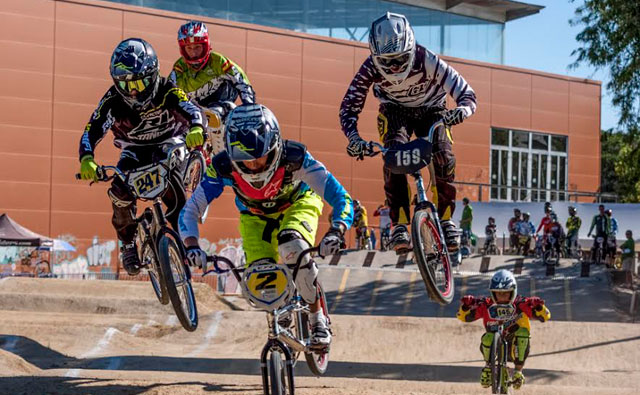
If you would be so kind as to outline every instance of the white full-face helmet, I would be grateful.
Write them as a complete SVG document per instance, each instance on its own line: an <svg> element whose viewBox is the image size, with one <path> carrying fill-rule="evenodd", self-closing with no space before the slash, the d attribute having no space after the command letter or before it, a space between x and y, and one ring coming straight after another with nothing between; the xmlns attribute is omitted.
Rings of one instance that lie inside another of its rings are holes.
<svg viewBox="0 0 640 395"><path fill-rule="evenodd" d="M393 83L398 84L405 80L410 72L415 56L415 52L416 45L413 31L407 19L404 15L387 12L387 13L374 21L371 27L369 37L369 45L373 62L378 71L382 74L385 79Z"/></svg>

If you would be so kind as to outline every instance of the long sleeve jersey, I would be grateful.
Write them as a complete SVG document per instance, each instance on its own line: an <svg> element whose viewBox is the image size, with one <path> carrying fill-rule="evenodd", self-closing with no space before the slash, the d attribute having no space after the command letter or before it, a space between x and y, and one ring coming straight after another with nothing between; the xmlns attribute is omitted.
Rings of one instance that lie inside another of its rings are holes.
<svg viewBox="0 0 640 395"><path fill-rule="evenodd" d="M271 198L257 199L246 196L238 185L234 176L228 153L224 151L214 157L203 180L187 202L180 215L179 220L180 235L184 240L188 237L199 238L198 220L204 213L208 205L222 194L225 187L230 186L236 194L236 203L241 212L247 212L257 215L267 215L283 212L294 202L304 194L311 190L317 193L327 201L333 208L332 221L333 225L342 224L347 229L352 225L354 213L352 199L344 188L322 163L314 159L303 144L284 140L284 149L279 168L284 170L284 179L279 189Z"/></svg>
<svg viewBox="0 0 640 395"><path fill-rule="evenodd" d="M444 110L446 106L446 95L449 94L456 102L458 107L464 108L468 117L474 113L477 107L475 92L458 72L432 52L417 44L413 67L405 80L397 84L388 81L377 70L370 55L364 62L353 79L343 99L339 114L341 125L344 133L348 138L358 132L357 125L359 116L365 104L369 89L373 85L374 96L384 104L389 103L405 107Z"/></svg>
<svg viewBox="0 0 640 395"><path fill-rule="evenodd" d="M515 314L512 320L505 325L508 332L514 332L519 328L525 328L530 330L530 318L534 318L542 322L548 321L551 315L543 300L541 305L535 308L532 302L532 298L525 297L518 295L512 304L515 308ZM457 313L457 318L463 322L472 322L479 319L483 319L483 324L486 328L494 323L489 313L489 308L495 304L491 298L485 297L481 298L475 298L474 304L470 306L461 305Z"/></svg>
<svg viewBox="0 0 640 395"><path fill-rule="evenodd" d="M255 93L247 76L240 66L221 54L211 51L207 64L201 70L195 70L188 65L182 57L175 63L169 77L176 85L185 91L193 101L204 107L209 107L216 103L227 101L234 102L239 95L243 104L255 103Z"/></svg>
<svg viewBox="0 0 640 395"><path fill-rule="evenodd" d="M125 102L115 87L111 87L102 98L90 119L81 138L79 148L79 155L80 159L86 155L93 155L95 148L111 128L115 138L114 145L122 149L129 145L155 145L172 137L185 135L190 127L197 126L205 127L206 123L198 107L190 101L185 93L171 82L161 77L159 84L158 91L151 101L149 108L142 110L134 110Z"/></svg>

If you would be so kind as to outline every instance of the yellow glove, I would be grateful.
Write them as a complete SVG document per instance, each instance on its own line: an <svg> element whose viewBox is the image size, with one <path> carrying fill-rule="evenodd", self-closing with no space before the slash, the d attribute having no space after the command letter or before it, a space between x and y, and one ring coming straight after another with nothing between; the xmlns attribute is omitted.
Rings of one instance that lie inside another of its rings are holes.
<svg viewBox="0 0 640 395"><path fill-rule="evenodd" d="M189 149L194 147L203 145L204 141L203 134L203 128L199 126L194 126L189 131L186 136L186 144Z"/></svg>
<svg viewBox="0 0 640 395"><path fill-rule="evenodd" d="M88 180L97 181L97 177L96 172L98 166L94 159L92 155L85 155L81 160L81 168L80 172L82 180Z"/></svg>

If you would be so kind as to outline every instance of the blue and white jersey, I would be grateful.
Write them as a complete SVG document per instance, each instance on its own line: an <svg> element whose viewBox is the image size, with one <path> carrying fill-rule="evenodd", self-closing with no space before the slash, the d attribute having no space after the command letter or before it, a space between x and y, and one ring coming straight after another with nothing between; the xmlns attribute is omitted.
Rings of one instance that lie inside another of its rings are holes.
<svg viewBox="0 0 640 395"><path fill-rule="evenodd" d="M236 181L228 154L224 151L214 157L211 164L208 168L204 179L187 202L180 215L179 222L180 234L183 239L190 237L199 237L198 220L204 213L208 205L222 194L224 188L228 186L233 189L236 195L236 206L240 212L247 212L257 215L268 215L283 212L297 200L310 190L318 194L333 207L333 215L332 220L334 225L343 224L347 230L353 223L353 208L352 199L345 189L320 161L315 160L303 144L291 141L284 141L284 150L279 169L282 173L282 182L275 184L279 189L269 198L256 198L246 191L242 190Z"/></svg>
<svg viewBox="0 0 640 395"><path fill-rule="evenodd" d="M516 232L521 235L529 236L534 234L535 232L535 227L531 221L526 222L524 221L518 221L516 225Z"/></svg>

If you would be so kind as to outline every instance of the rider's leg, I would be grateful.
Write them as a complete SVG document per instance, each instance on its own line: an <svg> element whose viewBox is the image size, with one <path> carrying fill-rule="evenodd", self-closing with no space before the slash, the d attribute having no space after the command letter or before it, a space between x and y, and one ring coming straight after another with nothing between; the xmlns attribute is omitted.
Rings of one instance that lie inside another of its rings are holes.
<svg viewBox="0 0 640 395"><path fill-rule="evenodd" d="M480 350L483 356L485 362L485 366L482 371L481 374L480 382L483 387L487 387L491 386L491 370L489 366L490 358L490 353L491 347L493 342L494 334L490 332L487 332L482 335L481 341Z"/></svg>
<svg viewBox="0 0 640 395"><path fill-rule="evenodd" d="M284 213L277 238L279 254L283 263L292 264L296 263L300 253L314 244L318 223L318 219L321 214L323 205L322 200L316 193L308 192L292 204ZM296 285L301 297L306 301L310 309L310 322L312 326L312 335L311 344L325 346L331 343L331 335L326 318L323 311L319 293L318 267L313 259L307 255L302 262L296 278Z"/></svg>
<svg viewBox="0 0 640 395"><path fill-rule="evenodd" d="M525 382L525 378L522 372L525 362L530 350L530 332L527 328L521 327L515 333L512 347L515 347L514 354L514 360L515 368L513 376L513 385L515 389L519 389Z"/></svg>
<svg viewBox="0 0 640 395"><path fill-rule="evenodd" d="M390 210L390 217L393 227L390 237L390 247L397 252L402 252L410 247L410 239L407 226L410 222L410 206L411 192L405 174L394 174L384 164L383 171L385 196L389 204ZM391 147L409 142L410 135L407 130L407 118L398 112L401 111L396 107L392 107L381 105L378 117L378 130L380 139L387 148Z"/></svg>
<svg viewBox="0 0 640 395"><path fill-rule="evenodd" d="M166 219L174 230L178 231L178 220L180 213L186 202L186 196L180 178L174 175L169 181L169 187L162 198L163 203L167 206Z"/></svg>
<svg viewBox="0 0 640 395"><path fill-rule="evenodd" d="M450 250L456 251L459 246L459 233L455 224L451 221L451 217L455 209L456 189L453 183L455 179L455 170L456 160L452 149L453 139L452 141L450 130L441 125L436 128L433 139L433 160L435 172L435 182L437 194L433 197L437 205L439 218L441 219L443 231L445 234L446 243Z"/></svg>

